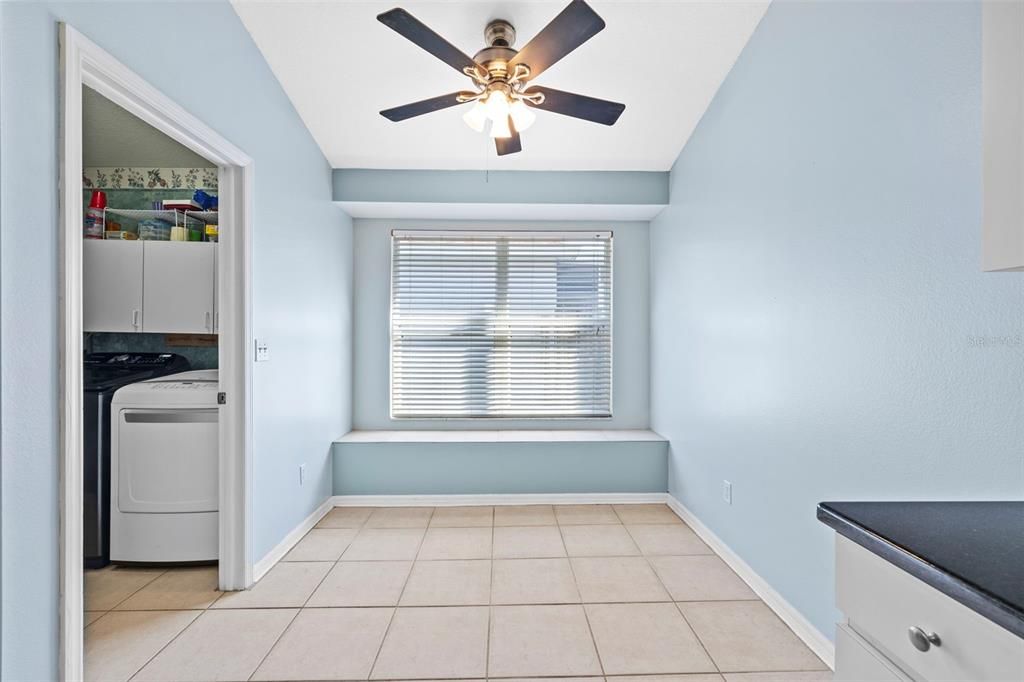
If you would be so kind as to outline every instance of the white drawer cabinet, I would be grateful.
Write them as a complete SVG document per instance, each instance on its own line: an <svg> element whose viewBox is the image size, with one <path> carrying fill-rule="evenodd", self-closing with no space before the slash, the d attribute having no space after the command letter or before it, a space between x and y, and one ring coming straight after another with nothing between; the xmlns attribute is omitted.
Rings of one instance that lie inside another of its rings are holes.
<svg viewBox="0 0 1024 682"><path fill-rule="evenodd" d="M907 682L909 679L869 643L861 637L846 624L840 624L836 631L836 663L833 682Z"/></svg>
<svg viewBox="0 0 1024 682"><path fill-rule="evenodd" d="M865 661L852 646L864 643L892 669L900 671L911 679L930 682L951 681L996 681L1019 682L1024 679L1024 640L846 538L837 535L836 588L836 604L848 619L848 626L861 640L843 631L837 639L837 680L855 680L844 668L844 661ZM921 652L912 643L909 631L912 626L937 636L939 643Z"/></svg>
<svg viewBox="0 0 1024 682"><path fill-rule="evenodd" d="M133 332L142 331L143 275L144 243L140 241L85 240L83 244L83 327L84 331Z"/></svg>
<svg viewBox="0 0 1024 682"><path fill-rule="evenodd" d="M216 243L153 241L85 240L83 247L83 330L88 332L216 333Z"/></svg>
<svg viewBox="0 0 1024 682"><path fill-rule="evenodd" d="M143 300L143 331L159 333L213 333L215 264L215 244L165 241L145 241Z"/></svg>

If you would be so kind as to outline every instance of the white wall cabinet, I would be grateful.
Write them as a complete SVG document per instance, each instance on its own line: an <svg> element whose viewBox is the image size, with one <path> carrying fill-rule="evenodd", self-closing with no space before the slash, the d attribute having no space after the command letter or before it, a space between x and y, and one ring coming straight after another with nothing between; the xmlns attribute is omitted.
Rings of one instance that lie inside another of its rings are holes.
<svg viewBox="0 0 1024 682"><path fill-rule="evenodd" d="M142 331L144 242L138 241L119 241L85 240L83 246L83 327L85 331L134 332Z"/></svg>
<svg viewBox="0 0 1024 682"><path fill-rule="evenodd" d="M150 241L145 243L143 283L143 331L157 333L195 333L208 334L214 332L215 243L203 243Z"/></svg>
<svg viewBox="0 0 1024 682"><path fill-rule="evenodd" d="M92 332L215 333L216 315L216 244L187 242L86 240L83 246L83 329Z"/></svg>

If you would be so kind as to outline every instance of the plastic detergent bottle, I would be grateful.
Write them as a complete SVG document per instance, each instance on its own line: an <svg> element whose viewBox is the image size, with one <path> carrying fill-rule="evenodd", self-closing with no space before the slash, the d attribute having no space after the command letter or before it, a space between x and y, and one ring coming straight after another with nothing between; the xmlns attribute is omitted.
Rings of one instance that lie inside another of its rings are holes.
<svg viewBox="0 0 1024 682"><path fill-rule="evenodd" d="M84 218L84 237L87 239L104 239L104 210L106 207L106 196L104 191L94 190L91 195L89 207L86 210Z"/></svg>

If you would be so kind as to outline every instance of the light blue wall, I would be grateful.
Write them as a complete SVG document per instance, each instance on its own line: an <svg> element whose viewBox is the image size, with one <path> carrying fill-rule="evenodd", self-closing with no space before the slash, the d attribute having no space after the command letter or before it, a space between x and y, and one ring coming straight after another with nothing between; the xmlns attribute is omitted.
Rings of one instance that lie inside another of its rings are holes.
<svg viewBox="0 0 1024 682"><path fill-rule="evenodd" d="M334 200L341 202L365 202L483 204L495 203L585 205L665 205L669 196L669 172L601 171L490 171L335 169L333 173Z"/></svg>
<svg viewBox="0 0 1024 682"><path fill-rule="evenodd" d="M1024 491L1024 275L980 272L980 5L925 2L774 2L673 168L670 207L652 223L652 427L671 440L669 489L820 630L833 635L833 534L814 519L819 500L1021 498ZM722 501L722 479L733 482L733 506Z"/></svg>
<svg viewBox="0 0 1024 682"><path fill-rule="evenodd" d="M648 311L649 261L648 224L644 222L619 223L377 220L357 219L354 224L355 322L354 384L353 429L417 429L432 428L455 429L482 429L645 428L649 426L649 379L648 375L649 325ZM389 413L389 365L390 249L391 229L421 229L534 230L613 230L613 418L598 420L391 420Z"/></svg>
<svg viewBox="0 0 1024 682"><path fill-rule="evenodd" d="M377 443L373 444L339 443L334 446L334 493L338 495L399 494L604 493L623 493L666 492L666 443L662 441L630 442L550 442L505 443L454 442L444 443Z"/></svg>
<svg viewBox="0 0 1024 682"><path fill-rule="evenodd" d="M348 428L350 407L351 224L331 202L331 169L228 3L105 3L1 2L0 65L2 127L0 153L2 238L0 242L2 379L2 614L2 678L6 680L55 680L57 675L58 577L58 264L57 209L58 71L57 22L65 19L255 159L254 332L271 343L271 361L254 366L254 552L259 559L331 492L330 441ZM297 466L307 463L309 482L299 488Z"/></svg>

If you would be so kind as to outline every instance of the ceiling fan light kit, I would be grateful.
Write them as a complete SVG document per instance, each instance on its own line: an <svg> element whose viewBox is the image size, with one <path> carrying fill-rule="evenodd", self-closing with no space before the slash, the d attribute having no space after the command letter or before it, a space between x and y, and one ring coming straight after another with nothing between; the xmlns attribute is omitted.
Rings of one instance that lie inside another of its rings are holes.
<svg viewBox="0 0 1024 682"><path fill-rule="evenodd" d="M532 85L531 80L606 27L604 21L582 0L574 0L521 50L514 49L515 29L507 20L494 20L485 27L484 36L487 46L470 58L403 9L397 8L378 15L378 20L470 78L473 88L382 111L381 115L395 122L462 104L474 103L462 118L473 131L487 132L494 139L498 156L519 152L522 148L519 134L533 125L537 115L531 110L535 108L612 126L626 107L622 104Z"/></svg>

